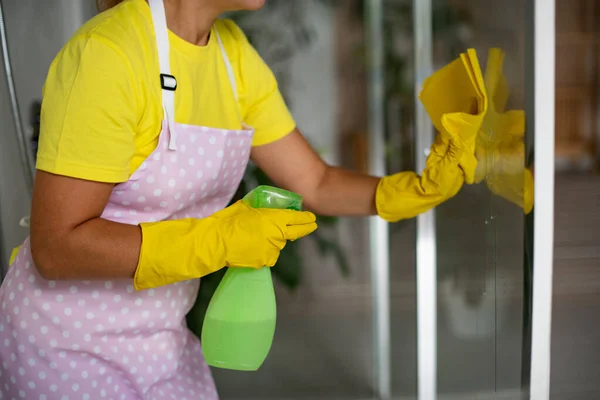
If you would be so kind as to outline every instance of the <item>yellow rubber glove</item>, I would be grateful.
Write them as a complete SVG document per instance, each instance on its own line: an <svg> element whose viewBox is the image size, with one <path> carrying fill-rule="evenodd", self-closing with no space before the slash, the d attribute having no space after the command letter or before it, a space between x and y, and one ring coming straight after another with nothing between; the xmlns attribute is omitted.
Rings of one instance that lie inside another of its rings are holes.
<svg viewBox="0 0 600 400"><path fill-rule="evenodd" d="M435 73L424 82L420 98L439 134L431 147L431 152L427 159L425 168L421 177L413 172L403 172L383 178L378 185L376 196L377 213L384 219L391 222L414 217L440 204L457 194L464 182L473 183L477 162L475 155L475 145L487 108L487 100L484 82L475 50L469 50L466 54Z"/></svg>
<svg viewBox="0 0 600 400"><path fill-rule="evenodd" d="M274 209L254 209L239 201L233 205L204 219L188 219L141 224L142 234L142 243L139 261L134 280L136 290L148 289L204 276L226 267L242 267L257 268L274 266L287 241L293 241L310 234L317 228L315 215L309 212Z"/></svg>
<svg viewBox="0 0 600 400"><path fill-rule="evenodd" d="M381 179L376 191L376 205L379 216L389 222L396 222L403 219L412 218L438 205L456 195L460 190L464 182L465 173L459 163L465 149L457 145L455 140L451 137L446 142L441 134L436 137L426 162L426 166L421 176L413 172L401 172Z"/></svg>
<svg viewBox="0 0 600 400"><path fill-rule="evenodd" d="M20 245L19 247L13 249L10 256L9 261L9 266L12 265L16 258L20 249Z"/></svg>

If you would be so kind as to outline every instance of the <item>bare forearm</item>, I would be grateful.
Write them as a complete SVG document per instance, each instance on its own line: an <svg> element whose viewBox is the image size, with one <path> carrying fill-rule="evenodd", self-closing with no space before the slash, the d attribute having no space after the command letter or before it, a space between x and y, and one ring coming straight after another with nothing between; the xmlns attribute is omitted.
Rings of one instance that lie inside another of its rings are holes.
<svg viewBox="0 0 600 400"><path fill-rule="evenodd" d="M142 238L139 226L121 224L99 218L95 218L80 225L65 234L59 236L55 235L32 234L32 254L37 267L41 274L48 279L73 280L86 280L132 278L137 267Z"/></svg>
<svg viewBox="0 0 600 400"><path fill-rule="evenodd" d="M297 129L285 137L270 144L253 148L252 155L253 161L279 186L300 194L304 197L306 207L318 214L332 216L366 216L376 214L375 193L380 179L366 175L328 166L306 141Z"/></svg>
<svg viewBox="0 0 600 400"><path fill-rule="evenodd" d="M375 195L380 178L370 176L334 167L329 167L324 173L322 178L313 195L307 198L307 207L319 214L331 216L368 216L376 214Z"/></svg>

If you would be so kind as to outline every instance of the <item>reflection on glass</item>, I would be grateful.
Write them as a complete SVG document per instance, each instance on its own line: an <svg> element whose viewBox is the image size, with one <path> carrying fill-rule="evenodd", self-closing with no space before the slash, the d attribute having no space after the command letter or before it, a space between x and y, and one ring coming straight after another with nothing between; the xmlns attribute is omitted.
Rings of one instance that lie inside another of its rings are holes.
<svg viewBox="0 0 600 400"><path fill-rule="evenodd" d="M484 180L488 188L495 194L521 207L527 215L533 209L533 178L531 169L525 169L525 145L524 141L525 127L525 112L521 110L505 110L510 93L508 85L502 69L504 58L504 52L500 49L494 48L489 51L485 79L489 102L488 110L478 137L476 151L479 162L476 174L476 183Z"/></svg>
<svg viewBox="0 0 600 400"><path fill-rule="evenodd" d="M533 205L533 186L532 171L525 168L525 149L524 74L526 63L524 52L524 4L511 0L501 6L478 0L447 0L456 13L467 13L470 17L464 48L476 48L477 60L469 63L476 68L469 73L481 80L478 85L485 98L485 107L480 105L477 95L472 98L482 116L475 143L475 151L478 163L472 184L466 185L456 197L436 209L436 224L438 275L438 392L441 398L450 395L460 398L477 394L478 398L487 399L499 395L517 399L521 397L523 354L528 353L523 341L524 289L524 215L531 212ZM454 58L438 54L434 57L437 66L448 64ZM434 41L443 49L443 36L434 34Z"/></svg>

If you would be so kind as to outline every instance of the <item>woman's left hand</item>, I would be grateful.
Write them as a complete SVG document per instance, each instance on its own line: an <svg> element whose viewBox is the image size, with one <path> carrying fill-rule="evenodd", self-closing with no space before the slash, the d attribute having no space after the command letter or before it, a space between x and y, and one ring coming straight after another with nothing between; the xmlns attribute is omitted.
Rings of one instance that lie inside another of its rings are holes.
<svg viewBox="0 0 600 400"><path fill-rule="evenodd" d="M477 164L471 152L469 158L469 149L442 133L437 136L426 162L426 166L421 176L413 172L402 172L383 178L377 188L376 198L377 212L381 217L390 222L394 222L404 219L412 218L431 209L456 195L460 190L465 181L466 174L471 174ZM462 165L467 164L468 168Z"/></svg>

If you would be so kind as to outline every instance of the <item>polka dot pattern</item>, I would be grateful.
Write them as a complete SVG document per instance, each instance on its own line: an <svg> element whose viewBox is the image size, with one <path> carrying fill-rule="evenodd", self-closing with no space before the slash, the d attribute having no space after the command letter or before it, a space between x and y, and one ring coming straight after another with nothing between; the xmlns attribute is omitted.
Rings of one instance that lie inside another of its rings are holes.
<svg viewBox="0 0 600 400"><path fill-rule="evenodd" d="M158 221L183 218L203 218L225 207L234 195L245 171L250 153L253 132L249 130L225 130L177 124L178 151L172 151L168 149L168 124L163 124L163 130L167 135L161 135L157 149L140 167L133 175L129 181L117 186L112 195L108 207L104 210L103 218L123 223L137 224L143 221Z"/></svg>
<svg viewBox="0 0 600 400"><path fill-rule="evenodd" d="M185 316L194 303L200 282L195 280L140 292L134 290L131 280L66 282L45 280L36 271L30 253L29 240L26 240L0 289L0 398L31 399L190 399L217 400L218 396L210 371L204 360L199 341L186 329ZM164 123L157 148L128 181L115 187L102 218L129 224L186 218L203 218L225 207L231 199L241 180L248 161L253 132L249 130L230 131L176 124L178 150L168 150L168 124Z"/></svg>

